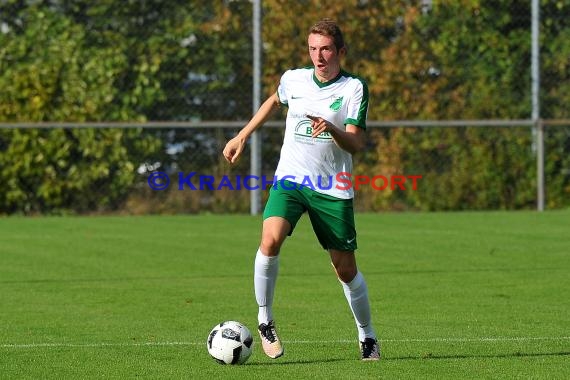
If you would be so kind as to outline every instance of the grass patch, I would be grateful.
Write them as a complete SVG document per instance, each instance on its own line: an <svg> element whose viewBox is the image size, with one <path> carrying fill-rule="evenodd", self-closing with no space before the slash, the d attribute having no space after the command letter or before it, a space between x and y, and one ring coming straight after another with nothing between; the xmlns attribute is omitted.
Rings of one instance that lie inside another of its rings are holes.
<svg viewBox="0 0 570 380"><path fill-rule="evenodd" d="M269 372L272 378L570 378L570 300L569 211L542 212L501 212L357 214L358 264L368 283L374 322L382 342L383 359L376 363L360 363L354 323L341 288L305 217L283 247L274 309L281 337L285 345L285 356L275 361L265 357L256 338L252 358L244 366L226 367L216 364L207 354L205 342L212 325L227 319L239 320L255 332L257 311L253 291L253 261L259 241L261 218L241 215L0 218L0 358L0 378L267 378Z"/></svg>

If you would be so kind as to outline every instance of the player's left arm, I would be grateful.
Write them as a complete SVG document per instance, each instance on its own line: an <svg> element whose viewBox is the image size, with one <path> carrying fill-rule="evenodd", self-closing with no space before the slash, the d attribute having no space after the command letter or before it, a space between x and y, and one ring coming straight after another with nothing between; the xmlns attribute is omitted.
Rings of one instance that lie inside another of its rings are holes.
<svg viewBox="0 0 570 380"><path fill-rule="evenodd" d="M352 154L356 153L364 149L365 145L365 130L358 126L351 124L345 124L345 130L340 129L330 122L320 117L309 115L306 116L312 120L312 126L313 130L312 135L313 138L324 132L330 133L335 143L342 149Z"/></svg>
<svg viewBox="0 0 570 380"><path fill-rule="evenodd" d="M345 120L344 129L338 127L332 123L322 118L309 115L306 116L312 120L313 133L312 134L313 138L326 131L331 134L334 142L342 149L352 154L360 151L364 149L366 143L365 139L366 121L368 109L369 96L367 83L359 78L355 83L352 95L348 97L347 111L347 115Z"/></svg>

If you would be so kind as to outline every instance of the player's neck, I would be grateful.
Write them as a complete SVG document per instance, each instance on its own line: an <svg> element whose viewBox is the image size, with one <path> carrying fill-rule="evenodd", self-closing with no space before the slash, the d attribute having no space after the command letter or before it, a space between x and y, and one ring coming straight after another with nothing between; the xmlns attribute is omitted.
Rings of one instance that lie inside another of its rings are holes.
<svg viewBox="0 0 570 380"><path fill-rule="evenodd" d="M315 73L314 72L316 78L319 82L324 83L328 82L332 80L338 76L341 71L339 67L338 69L330 73L327 73L326 76L322 76L318 74L316 70Z"/></svg>

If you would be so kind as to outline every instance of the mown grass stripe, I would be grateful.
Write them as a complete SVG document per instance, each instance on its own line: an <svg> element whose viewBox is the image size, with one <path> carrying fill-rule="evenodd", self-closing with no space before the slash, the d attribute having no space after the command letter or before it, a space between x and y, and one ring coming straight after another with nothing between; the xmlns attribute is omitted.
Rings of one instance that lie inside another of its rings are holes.
<svg viewBox="0 0 570 380"><path fill-rule="evenodd" d="M102 343L34 343L12 344L4 344L0 345L1 348L12 348L16 349L35 348L44 348L67 347L71 348L116 347L133 347L156 346L192 346L205 345L205 342L154 342L108 343L100 342ZM428 338L424 339L420 338L398 339L383 339L382 342L403 343L454 343L461 342L466 343L473 342L477 343L490 342L533 341L557 341L570 340L570 336L563 336L559 337L491 337L469 338ZM338 340L329 340L325 341L317 340L298 340L282 341L286 344L333 344L356 343L356 340L346 339L340 339Z"/></svg>

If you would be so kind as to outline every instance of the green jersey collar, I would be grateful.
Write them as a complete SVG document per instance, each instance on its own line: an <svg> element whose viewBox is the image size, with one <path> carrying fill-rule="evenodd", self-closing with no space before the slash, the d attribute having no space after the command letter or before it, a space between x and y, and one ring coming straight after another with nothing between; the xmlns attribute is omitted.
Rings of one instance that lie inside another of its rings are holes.
<svg viewBox="0 0 570 380"><path fill-rule="evenodd" d="M341 69L338 74L337 76L336 76L332 79L328 81L324 82L319 81L319 80L316 76L314 69L313 67L313 81L321 88L325 87L334 83L341 77L343 76L344 71Z"/></svg>

